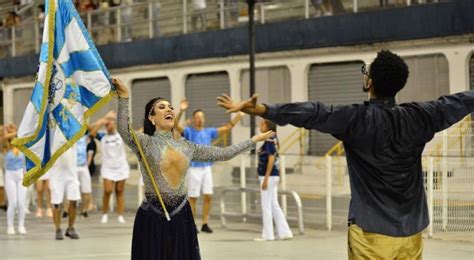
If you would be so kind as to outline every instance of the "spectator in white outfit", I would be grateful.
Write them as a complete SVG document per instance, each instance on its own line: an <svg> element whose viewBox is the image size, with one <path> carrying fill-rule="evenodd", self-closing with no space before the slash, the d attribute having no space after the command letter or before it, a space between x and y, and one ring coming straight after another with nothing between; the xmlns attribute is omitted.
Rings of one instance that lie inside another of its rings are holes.
<svg viewBox="0 0 474 260"><path fill-rule="evenodd" d="M4 179L4 174L3 167L1 167L0 168L0 209L3 209L5 212L7 209L5 198ZM0 151L2 151L4 146L4 139L3 141L4 135L4 130L3 125L0 125L0 146L1 150ZM2 165L3 166L4 164L3 160L4 154L0 154L0 165ZM1 25L0 27L1 29ZM1 34L0 36L1 38Z"/></svg>
<svg viewBox="0 0 474 260"><path fill-rule="evenodd" d="M7 234L11 235L15 235L14 222L15 212L18 211L18 232L22 235L26 235L25 222L25 201L27 192L27 188L22 185L22 183L25 171L25 157L20 151L20 150L10 144L11 139L16 135L16 128L13 126L8 126L6 136L7 136L5 153L4 163L5 173L5 187L8 199L7 220Z"/></svg>
<svg viewBox="0 0 474 260"><path fill-rule="evenodd" d="M192 25L193 31L199 30L204 31L206 30L207 21L206 18L206 9L207 7L206 0L193 0L192 4L193 8Z"/></svg>
<svg viewBox="0 0 474 260"><path fill-rule="evenodd" d="M257 241L270 241L275 240L273 228L273 219L277 230L278 239L284 240L287 239L291 239L293 236L282 210L278 202L279 167L278 166L278 140L275 134L274 138L267 139L258 151L259 155L258 172L261 190L261 196L262 216L263 228L261 237L254 239ZM276 133L276 124L268 120L262 120L260 123L260 131L263 133L270 130Z"/></svg>
<svg viewBox="0 0 474 260"><path fill-rule="evenodd" d="M79 237L75 231L74 227L77 203L81 199L79 186L80 186L77 173L77 156L76 147L73 146L61 155L48 172L50 173L50 179L51 203L53 206L53 219L56 230L56 240L62 240L63 238L61 227L60 211L65 195L68 202L68 228L64 234L72 239L79 239Z"/></svg>
<svg viewBox="0 0 474 260"><path fill-rule="evenodd" d="M101 174L103 180L104 190L102 209L102 214L101 223L106 224L108 221L108 215L110 197L115 190L117 203L118 223L126 223L123 215L125 207L125 196L124 191L125 187L125 183L129 176L130 169L127 159L124 142L116 129L116 113L112 111L107 114L105 118L101 119L96 123L91 131L91 135L100 140L101 144L101 155L102 157ZM104 124L106 128L106 132L97 132Z"/></svg>

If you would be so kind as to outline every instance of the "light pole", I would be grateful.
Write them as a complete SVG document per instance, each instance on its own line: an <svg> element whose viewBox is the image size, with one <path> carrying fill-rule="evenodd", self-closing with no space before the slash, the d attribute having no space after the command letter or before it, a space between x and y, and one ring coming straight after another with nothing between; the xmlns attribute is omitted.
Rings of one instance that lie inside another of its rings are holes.
<svg viewBox="0 0 474 260"><path fill-rule="evenodd" d="M255 30L254 13L256 0L247 0L248 7L249 21L249 59L250 67L249 65L250 93L251 97L255 92ZM251 137L255 135L255 129L256 125L255 116L251 116L250 121L250 135ZM252 154L254 154L256 150L252 150Z"/></svg>

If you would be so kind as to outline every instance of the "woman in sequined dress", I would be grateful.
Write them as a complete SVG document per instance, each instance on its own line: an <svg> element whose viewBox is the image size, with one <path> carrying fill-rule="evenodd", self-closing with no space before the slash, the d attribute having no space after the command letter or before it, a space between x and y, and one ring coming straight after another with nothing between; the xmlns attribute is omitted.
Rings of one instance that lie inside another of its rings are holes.
<svg viewBox="0 0 474 260"><path fill-rule="evenodd" d="M117 79L113 79L112 83L116 86L118 97L118 114L117 119L118 131L127 145L137 154L145 186L146 199L137 211L134 224L132 244L132 259L189 260L200 259L199 246L193 216L186 197L185 180L185 175L191 160L198 161L219 161L228 160L243 152L254 148L256 142L265 140L273 135L271 131L257 135L241 143L224 148L198 145L182 139L178 140L173 138L173 130L175 111L167 100L160 98L154 98L146 104L144 120L144 133L137 136L138 140L150 167L154 180L158 186L165 205L171 217L170 221L166 220L164 212L154 191L152 181L149 176L138 149L129 130L129 96L128 91L124 83Z"/></svg>

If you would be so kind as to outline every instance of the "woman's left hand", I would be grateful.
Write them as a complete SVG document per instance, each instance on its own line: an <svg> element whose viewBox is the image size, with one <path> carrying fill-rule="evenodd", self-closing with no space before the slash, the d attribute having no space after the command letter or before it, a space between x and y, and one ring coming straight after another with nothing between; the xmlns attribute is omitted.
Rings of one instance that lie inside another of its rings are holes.
<svg viewBox="0 0 474 260"><path fill-rule="evenodd" d="M262 190L266 190L268 187L268 178L265 177L261 187Z"/></svg>
<svg viewBox="0 0 474 260"><path fill-rule="evenodd" d="M258 134L252 137L252 141L255 143L266 140L274 136L275 134L275 132L273 131L266 131L268 132Z"/></svg>
<svg viewBox="0 0 474 260"><path fill-rule="evenodd" d="M112 82L115 86L116 87L117 95L121 98L127 98L129 97L129 93L127 88L123 81L120 81L122 80L116 78L112 78Z"/></svg>

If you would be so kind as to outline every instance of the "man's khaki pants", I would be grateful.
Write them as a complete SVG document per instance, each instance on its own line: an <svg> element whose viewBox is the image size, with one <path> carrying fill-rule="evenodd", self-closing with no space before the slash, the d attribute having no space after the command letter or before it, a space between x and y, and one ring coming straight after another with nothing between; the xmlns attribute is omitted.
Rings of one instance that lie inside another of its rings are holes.
<svg viewBox="0 0 474 260"><path fill-rule="evenodd" d="M407 237L394 237L373 233L365 232L358 226L354 224L349 226L348 237L348 255L350 260L369 259L422 259L423 243L421 232L417 234Z"/></svg>

